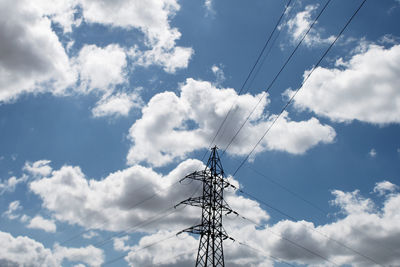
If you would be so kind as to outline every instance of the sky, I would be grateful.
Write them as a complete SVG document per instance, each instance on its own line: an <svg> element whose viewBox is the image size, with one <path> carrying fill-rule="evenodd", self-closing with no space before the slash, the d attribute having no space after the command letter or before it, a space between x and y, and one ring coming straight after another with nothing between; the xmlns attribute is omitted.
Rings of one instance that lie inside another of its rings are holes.
<svg viewBox="0 0 400 267"><path fill-rule="evenodd" d="M201 183L178 180L197 170L204 170L211 146L217 145L227 180L234 186L226 189L225 200L239 215L223 216L224 229L233 240L224 240L225 266L400 266L400 77L400 0L367 0L345 29L343 28L363 1L359 0L337 1L294 0L290 1L255 0L249 1L205 0L119 0L115 1L73 0L0 1L0 244L0 266L168 266L194 266L198 247L198 236L185 233L175 236L179 231L199 223L202 210L189 206L173 207L188 197L201 195Z"/></svg>

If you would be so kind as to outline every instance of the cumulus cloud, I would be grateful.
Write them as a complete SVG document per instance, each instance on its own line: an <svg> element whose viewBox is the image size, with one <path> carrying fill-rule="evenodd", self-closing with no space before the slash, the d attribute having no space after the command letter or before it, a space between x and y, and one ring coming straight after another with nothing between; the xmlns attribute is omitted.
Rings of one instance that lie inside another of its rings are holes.
<svg viewBox="0 0 400 267"><path fill-rule="evenodd" d="M58 258L65 259L71 262L82 262L90 266L95 267L100 267L104 261L104 254L102 250L91 245L86 247L74 248L65 247L55 244L53 251L54 255Z"/></svg>
<svg viewBox="0 0 400 267"><path fill-rule="evenodd" d="M76 75L70 65L68 57L63 47L58 38L51 28L51 20L42 14L32 1L19 0L11 2L1 1L0 6L1 13L0 20L0 34L2 37L0 41L0 102L8 102L14 100L20 95L24 93L35 93L49 91L55 94L62 94L66 89L74 84Z"/></svg>
<svg viewBox="0 0 400 267"><path fill-rule="evenodd" d="M43 207L49 210L55 219L73 224L78 224L88 229L118 231L122 230L137 231L148 233L137 243L132 245L128 237L115 238L114 249L126 253L125 260L131 265L187 266L193 259L199 240L185 234L177 238L173 235L178 231L197 223L200 218L200 209L190 206L183 211L171 209L171 214L162 212L185 198L198 194L199 185L195 182L186 185L174 183L192 171L204 168L201 162L194 160L187 160L166 175L160 175L149 168L134 166L111 174L99 181L87 179L78 167L66 166L52 172L51 176L38 179L30 183L31 190L43 200ZM384 181L376 184L374 191L384 198L383 205L376 205L372 199L365 197L357 190L350 192L332 190L334 198L330 203L340 209L332 222L316 226L312 222L283 220L273 224L267 224L269 216L256 202L238 195L236 191L226 191L225 198L229 205L251 222L240 217L224 218L224 226L228 234L237 241L233 243L225 242L225 253L227 261L232 266L252 265L257 266L273 266L273 261L282 261L313 266L331 266L332 262L339 265L348 264L352 266L374 266L378 263L386 266L395 265L400 259L400 227L398 227L400 198L396 185ZM17 210L20 203L15 203L10 210ZM159 257L153 255L171 255L171 258ZM147 246L164 239L165 241L153 246ZM240 242L248 243L252 248L243 246ZM238 186L237 181L230 177L231 182ZM157 223L149 223L153 218L157 218ZM71 256L70 260L79 260L75 257Z"/></svg>
<svg viewBox="0 0 400 267"><path fill-rule="evenodd" d="M2 215L6 217L11 220L16 219L21 216L20 215L20 214L15 213L23 208L20 206L20 202L17 200L10 203L8 207L7 211L5 211Z"/></svg>
<svg viewBox="0 0 400 267"><path fill-rule="evenodd" d="M52 169L49 165L51 161L47 160L38 160L40 161L32 162L34 163L27 161L24 166L23 169L26 173L24 173L21 177L17 178L18 177L13 176L4 181L0 182L0 195L4 194L6 192L14 192L18 184L25 183L28 181L29 177L41 177L49 175L51 173Z"/></svg>
<svg viewBox="0 0 400 267"><path fill-rule="evenodd" d="M386 266L396 266L400 259L400 227L398 221L400 214L397 207L400 203L400 194L385 194L385 201L383 207L378 209L371 199L363 197L359 191L349 192L333 190L334 199L331 203L340 209L343 216L336 218L333 222L317 226L311 222L283 220L271 225L239 225L232 223L224 223L229 235L236 239L236 242L226 241L224 246L225 262L231 266L274 266L274 262L286 262L311 266L320 266L347 265L356 267L381 265ZM128 239L119 240L119 251L129 251L125 259L131 265L187 266L189 262L194 263L194 258L190 250L195 251L199 242L191 236L185 234L179 239L169 238L173 233L164 231L143 237L136 246L127 245ZM154 257L154 255L171 255L171 259ZM239 216L236 220L241 220Z"/></svg>
<svg viewBox="0 0 400 267"><path fill-rule="evenodd" d="M101 99L92 110L93 117L116 116L127 116L132 108L140 108L142 105L142 100L140 96L135 92L130 94L126 93L120 93L109 96L106 96Z"/></svg>
<svg viewBox="0 0 400 267"><path fill-rule="evenodd" d="M34 240L27 237L20 236L14 237L8 233L0 232L0 238L2 246L0 248L0 262L2 266L38 266L36 267L42 266L55 267L60 266L60 262L55 258L50 249L45 248L42 244Z"/></svg>
<svg viewBox="0 0 400 267"><path fill-rule="evenodd" d="M307 223L309 227L303 227L301 222L282 221L272 227L271 230L289 239L297 242L333 262L340 265L345 264L350 264L353 266L376 266L376 262L387 266L394 265L399 261L400 243L399 244L400 228L396 222L400 215L398 211L394 210L394 206L399 204L400 199L400 195L387 196L384 206L379 210L373 208L373 200L361 197L358 191L350 192L344 192L336 190L333 195L337 196L333 202L344 212L345 217L329 224L319 226L315 226L311 223ZM316 255L306 254L298 248L294 247L289 244L285 244L283 239L268 242L273 254L284 259L305 264L324 264L329 266L330 264ZM329 240L317 232L321 232L330 237ZM345 248L337 242L344 244L353 250Z"/></svg>
<svg viewBox="0 0 400 267"><path fill-rule="evenodd" d="M17 0L11 4L4 1L0 3L0 33L2 37L0 41L0 103L10 102L18 98L21 94L50 92L55 95L63 95L77 91L83 93L87 93L95 91L111 93L116 85L126 82L127 64L128 57L134 64L143 66L158 65L164 68L166 72L174 73L177 69L186 68L193 53L193 49L189 47L183 47L176 44L181 35L178 29L170 27L170 20L180 8L179 4L174 0L131 1L125 0L114 2L85 0L35 1ZM97 23L109 27L121 27L127 30L140 30L144 35L144 42L139 40L129 48L123 49L116 44L111 44L104 47L99 47L94 44L85 44L76 57L69 57L54 30L52 25L60 26L64 31L56 33L63 39L67 39L66 49L69 50L74 41L71 34L80 24L82 19L89 23ZM77 14L83 15L81 19ZM137 49L140 45L142 50Z"/></svg>
<svg viewBox="0 0 400 267"><path fill-rule="evenodd" d="M27 226L29 228L35 229L39 229L43 230L47 232L55 233L56 231L56 225L54 221L55 220L51 220L45 219L41 216L38 215L33 218L32 218Z"/></svg>
<svg viewBox="0 0 400 267"><path fill-rule="evenodd" d="M79 167L65 166L58 170L53 171L51 176L33 181L30 185L31 190L42 199L44 207L50 211L55 219L72 224L77 224L89 229L95 229L117 231L130 229L136 231L145 231L152 232L158 229L180 230L192 224L198 218L200 211L194 207L172 209L172 207L190 196L201 194L200 185L196 182L185 185L176 182L186 175L196 170L203 169L202 163L196 160L187 160L179 165L167 175L163 176L155 172L151 169L140 166L134 166L111 174L99 181L87 179ZM232 192L227 195L227 200L233 209L238 209L247 215L251 214L256 221L268 220L268 215L253 201L236 195ZM165 216L153 224L144 223L152 220L160 215Z"/></svg>
<svg viewBox="0 0 400 267"><path fill-rule="evenodd" d="M21 183L23 183L27 181L28 177L25 174L18 178L14 176L13 176L4 181L0 182L0 195L4 194L6 192L14 192L17 185Z"/></svg>
<svg viewBox="0 0 400 267"><path fill-rule="evenodd" d="M137 245L130 247L130 251L124 259L132 266L190 266L195 262L196 250L198 246L198 241L187 234L183 234L179 237L174 236L174 232L158 232L158 233L141 238ZM166 241L151 247L143 251L138 252L141 248L152 244L161 240L166 240ZM158 254L161 250L164 254ZM172 236L169 240L168 238Z"/></svg>
<svg viewBox="0 0 400 267"><path fill-rule="evenodd" d="M374 186L373 192L379 194L377 195L382 196L388 193L392 193L396 191L399 187L396 185L388 181L383 181L376 183L375 188Z"/></svg>
<svg viewBox="0 0 400 267"><path fill-rule="evenodd" d="M91 246L78 248L69 248L56 245L53 250L46 248L40 243L26 236L21 236L15 237L8 233L4 232L0 232L0 242L2 245L0 248L0 266L24 266L39 267L43 266L50 267L54 266L55 267L61 266L62 260L67 260L71 262L81 262L93 267L101 266L104 260L103 250Z"/></svg>
<svg viewBox="0 0 400 267"><path fill-rule="evenodd" d="M332 121L343 122L350 122L354 120L380 125L400 122L400 91L398 86L400 82L400 45L395 45L388 48L381 46L371 44L354 55L348 60L343 60L341 66L332 68L318 67L299 93L294 100L294 106L300 110L308 110L313 112L318 115L330 118ZM291 95L293 91L288 89L284 94Z"/></svg>
<svg viewBox="0 0 400 267"><path fill-rule="evenodd" d="M246 118L249 113L262 97L259 107L253 114L248 123L242 130L228 152L234 155L245 155L252 149L255 142L261 137L268 125L272 122L276 115L265 116L264 110L269 102L267 96L258 95L254 96L248 94L239 96L233 89L217 88L209 82L188 79L180 88L180 96L170 91L156 94L142 110L142 117L135 122L130 129L129 136L133 144L127 156L128 163L133 164L144 161L156 166L161 166L169 163L178 158L182 158L192 151L207 147L231 106L234 105L230 116L224 126L216 143L220 148L224 148ZM284 151L295 154L302 154L312 147L320 143L330 143L334 140L336 133L332 127L322 124L315 118L297 122L290 119L286 112L276 124L271 132L261 143L256 152L268 150L275 150Z"/></svg>
<svg viewBox="0 0 400 267"><path fill-rule="evenodd" d="M299 12L292 18L286 24L288 32L290 35L291 39L294 44L297 44L309 28L313 21L312 17L316 10L318 9L319 5L309 5L305 7L304 11ZM336 37L332 36L325 38L321 37L321 33L324 29L318 29L320 30L315 29L315 24L308 34L304 41L304 42L308 47L317 46L322 44L331 43Z"/></svg>
<svg viewBox="0 0 400 267"><path fill-rule="evenodd" d="M81 22L81 19L75 17L76 10L76 6L79 2L76 0L60 0L58 1L46 0L35 1L35 6L42 14L46 14L51 20L54 23L58 25L63 29L64 33L71 33L74 27L79 26Z"/></svg>
<svg viewBox="0 0 400 267"><path fill-rule="evenodd" d="M112 44L103 48L95 45L86 45L80 50L79 54L74 63L79 72L80 82L80 86L78 90L84 93L87 93L97 89L102 92L113 92L115 85L126 82L126 73L125 69L127 65L126 55L124 49L123 49L117 45Z"/></svg>
<svg viewBox="0 0 400 267"><path fill-rule="evenodd" d="M37 176L48 176L52 171L52 169L50 165L51 161L49 160L40 160L32 163L30 162L26 162L24 166L23 170L36 177Z"/></svg>
<svg viewBox="0 0 400 267"><path fill-rule="evenodd" d="M139 51L141 55L136 55L138 58L137 64L147 66L154 64L163 66L165 71L173 73L178 69L187 67L189 61L193 53L193 48L177 46L176 41L180 38L181 34L177 28L171 28L169 21L171 17L173 17L180 7L176 0L168 0L134 1L123 0L116 3L114 2L87 0L81 0L81 4L84 18L91 23L99 23L116 27L131 28L140 29L144 34L146 38L146 44L150 49L143 51Z"/></svg>

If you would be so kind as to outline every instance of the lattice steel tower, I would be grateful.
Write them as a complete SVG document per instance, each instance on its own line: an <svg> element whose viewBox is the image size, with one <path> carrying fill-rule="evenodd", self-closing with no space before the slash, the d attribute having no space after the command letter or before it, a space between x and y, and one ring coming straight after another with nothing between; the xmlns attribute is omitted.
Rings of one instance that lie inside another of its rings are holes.
<svg viewBox="0 0 400 267"><path fill-rule="evenodd" d="M193 172L185 177L181 180L189 179L201 181L203 185L203 196L193 197L183 201L176 206L183 204L200 207L202 208L202 217L201 224L190 227L178 233L186 232L200 235L200 239L197 257L195 266L224 266L223 240L230 238L226 233L223 227L222 219L224 213L235 213L224 200L224 189L231 185L224 178L224 173L217 150L217 146L211 149L211 154L208 160L205 170Z"/></svg>

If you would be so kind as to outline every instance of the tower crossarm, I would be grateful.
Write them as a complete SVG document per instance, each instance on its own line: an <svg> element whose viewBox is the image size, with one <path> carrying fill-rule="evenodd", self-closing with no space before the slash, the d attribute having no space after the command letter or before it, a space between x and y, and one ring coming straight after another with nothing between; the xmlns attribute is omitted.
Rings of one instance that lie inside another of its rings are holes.
<svg viewBox="0 0 400 267"><path fill-rule="evenodd" d="M197 225L196 225L180 231L175 235L180 235L180 234L185 232L195 234L201 235L203 232L203 225L201 224Z"/></svg>
<svg viewBox="0 0 400 267"><path fill-rule="evenodd" d="M205 171L196 171L187 175L179 181L180 183L185 180L188 179L200 181L204 181L205 177Z"/></svg>
<svg viewBox="0 0 400 267"><path fill-rule="evenodd" d="M203 207L203 199L205 199L201 196L197 197L192 197L182 201L176 205L175 204L175 208L181 205L187 205L199 207Z"/></svg>

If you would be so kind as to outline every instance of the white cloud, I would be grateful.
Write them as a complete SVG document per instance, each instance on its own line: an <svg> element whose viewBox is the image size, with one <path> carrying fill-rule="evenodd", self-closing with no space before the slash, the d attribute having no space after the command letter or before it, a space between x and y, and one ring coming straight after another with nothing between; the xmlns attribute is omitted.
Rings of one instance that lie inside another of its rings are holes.
<svg viewBox="0 0 400 267"><path fill-rule="evenodd" d="M175 47L166 52L164 48L160 47L154 47L152 50L146 51L143 53L136 63L136 64L144 66L148 66L154 64L162 65L165 71L171 73L175 73L177 69L186 68L192 55L194 52L192 48L179 47Z"/></svg>
<svg viewBox="0 0 400 267"><path fill-rule="evenodd" d="M29 219L30 221L30 217L28 215L24 214L22 216L21 215L19 219L22 223L26 223Z"/></svg>
<svg viewBox="0 0 400 267"><path fill-rule="evenodd" d="M78 57L74 59L74 63L80 74L80 86L78 90L83 93L88 93L94 90L98 90L105 93L105 92L112 93L116 85L126 82L126 69L127 63L125 51L117 45L112 44L102 48L95 45L85 45L80 51Z"/></svg>
<svg viewBox="0 0 400 267"><path fill-rule="evenodd" d="M103 97L96 105L92 110L93 117L116 116L127 116L132 108L140 108L142 105L142 101L141 96L134 92L130 94L124 93L119 93L114 95L108 96Z"/></svg>
<svg viewBox="0 0 400 267"><path fill-rule="evenodd" d="M26 162L24 166L23 170L27 171L28 173L36 177L37 176L48 176L52 172L52 168L50 166L51 161L49 160L40 160L32 163L30 162Z"/></svg>
<svg viewBox="0 0 400 267"><path fill-rule="evenodd" d="M82 236L86 239L91 239L100 235L96 232L94 231L90 231L88 232L83 234Z"/></svg>
<svg viewBox="0 0 400 267"><path fill-rule="evenodd" d="M6 210L2 215L7 217L7 218L11 220L16 219L19 217L20 217L20 215L15 213L17 211L22 209L21 205L20 207L20 203L17 199L16 201L10 202L7 212Z"/></svg>
<svg viewBox="0 0 400 267"><path fill-rule="evenodd" d="M342 212L346 214L356 214L361 213L372 212L374 209L374 205L372 201L372 200L364 198L360 196L360 192L357 190L353 192L344 192L339 190L335 190L331 192L335 197L335 198L331 203L341 208Z"/></svg>
<svg viewBox="0 0 400 267"><path fill-rule="evenodd" d="M274 231L279 233L289 239L293 240L336 263L340 265L345 264L350 264L353 266L376 266L376 264L354 252L339 245L333 239L338 241L381 264L386 266L395 265L399 260L400 245L399 241L400 233L400 228L395 220L399 220L400 213L393 207L399 204L400 199L400 195L396 195L388 196L383 208L379 211L372 208L373 204L372 200L361 197L358 191L347 193L335 190L336 199L332 202L336 204L346 213L345 217L329 224L318 226L308 223L309 227L302 227L303 222L298 222L282 221L270 228ZM330 265L315 255L306 254L298 248L285 243L283 240L275 240L269 243L271 253L279 257L299 263L308 264L315 264ZM332 238L329 240L315 231L321 232Z"/></svg>
<svg viewBox="0 0 400 267"><path fill-rule="evenodd" d="M165 210L174 206L187 197L200 194L198 182L185 185L176 182L189 173L204 168L201 162L194 160L187 160L178 166L167 175L163 176L148 168L136 166L112 173L102 180L87 180L79 167L65 166L53 172L51 177L34 180L30 185L31 190L42 199L44 207L50 211L55 219L72 224L78 224L86 228L115 231L126 230L154 218L154 216L163 215ZM192 224L198 218L200 211L194 207L187 207L183 210L177 209L171 214L153 224L145 224L133 230L140 231L153 232L160 229L179 230ZM233 209L238 209L244 214L252 215L255 221L268 220L268 215L253 201L236 195L232 192L227 194L227 200Z"/></svg>
<svg viewBox="0 0 400 267"><path fill-rule="evenodd" d="M126 77L127 56L137 65L147 66L154 65L160 65L167 72L174 73L177 69L186 68L193 53L193 48L175 45L181 34L177 28L171 28L170 20L180 8L176 0L167 0L137 1L123 0L115 2L84 0L36 1L16 0L12 4L2 1L0 5L0 33L2 37L0 41L0 104L13 101L23 94L49 92L55 95L63 95L76 91L86 93L96 91L112 93L115 86L127 82ZM89 23L99 23L108 27L122 27L128 30L137 29L144 33L144 43L140 40L126 51L116 44L112 44L101 48L95 45L84 45L77 57L69 58L64 48L56 34L52 29L52 23L61 26L65 34L59 33L67 42L66 48L68 52L75 40L71 39L74 28L79 26L82 19ZM137 46L142 42L145 46L144 50L138 51ZM83 18L75 15L81 10Z"/></svg>
<svg viewBox="0 0 400 267"><path fill-rule="evenodd" d="M302 154L312 147L313 147L320 143L331 143L334 141L336 134L334 129L327 125L322 125L316 118L312 118L306 121L300 121L296 122L289 119L287 111L286 113L285 111L270 132L266 139L266 147L270 150L286 151L293 154ZM271 122L276 115L272 115L270 119Z"/></svg>
<svg viewBox="0 0 400 267"><path fill-rule="evenodd" d="M53 23L57 24L63 28L64 33L71 33L74 26L78 26L82 20L75 18L74 14L77 12L76 7L77 3L78 5L78 0L60 0L56 1L48 0L42 0L38 1L35 1L35 8L39 10L42 14L46 14L51 19Z"/></svg>
<svg viewBox="0 0 400 267"><path fill-rule="evenodd" d="M260 95L253 96L249 94L238 96L233 89L219 89L208 82L188 79L180 88L180 97L172 92L165 92L155 95L142 110L142 118L136 121L130 129L129 136L133 143L127 157L128 163L133 164L144 161L148 162L155 166L161 166L169 163L178 158L182 158L188 153L208 146L232 104L234 107L216 143L221 148L225 147L233 135L248 115L249 111L259 102ZM331 143L336 135L334 129L327 125L323 125L315 118L299 122L291 121L287 113L285 113L268 135L261 143L256 152L267 150L278 150L300 155L319 143ZM269 101L266 95L261 100L259 107L252 116L248 124L244 127L230 148L229 153L236 155L243 155L247 154L266 129L276 115L267 116L263 112Z"/></svg>
<svg viewBox="0 0 400 267"><path fill-rule="evenodd" d="M56 267L60 266L60 262L53 256L51 250L46 248L40 243L34 240L27 237L19 236L15 238L8 233L0 232L0 243L2 244L0 247L0 266L26 266L39 267L43 266L52 267L52 266Z"/></svg>
<svg viewBox="0 0 400 267"><path fill-rule="evenodd" d="M90 266L95 267L100 267L104 261L104 254L102 250L91 245L86 247L74 248L69 248L60 246L56 244L54 247L54 255L59 258L67 260L71 262L82 262Z"/></svg>
<svg viewBox="0 0 400 267"><path fill-rule="evenodd" d="M39 229L43 230L47 232L55 233L56 231L56 225L54 221L55 220L48 220L38 215L33 218L32 218L27 226L28 228Z"/></svg>
<svg viewBox="0 0 400 267"><path fill-rule="evenodd" d="M14 192L16 187L18 184L26 182L29 176L23 175L19 178L15 177L16 176L11 177L5 181L4 182L0 182L0 195L4 194L6 192Z"/></svg>
<svg viewBox="0 0 400 267"><path fill-rule="evenodd" d="M287 23L287 27L293 43L297 44L309 28L313 21L312 17L313 13L317 10L319 5L310 5L306 6L304 11L298 12L294 18L290 19ZM322 29L316 30L316 26L315 24L304 40L305 44L310 47L313 46L317 46L322 44L331 43L336 37L332 36L325 38L321 38L321 33Z"/></svg>
<svg viewBox="0 0 400 267"><path fill-rule="evenodd" d="M354 120L376 124L400 123L400 90L397 89L400 82L400 45L396 45L389 48L375 45L369 45L367 49L356 54L349 61L343 61L344 67L336 68L329 68L319 67L317 68L294 100L295 107L301 110L308 110L322 116L327 117L334 121L343 122L350 122ZM286 90L285 95L291 95L294 91Z"/></svg>
<svg viewBox="0 0 400 267"><path fill-rule="evenodd" d="M162 65L167 72L174 72L179 68L186 68L193 53L193 49L179 46L176 46L176 41L180 38L181 34L177 28L170 28L169 19L174 16L180 7L176 0L169 0L133 1L123 0L116 2L85 0L81 0L81 5L83 9L83 15L88 22L110 25L115 27L134 28L140 29L145 35L146 39L146 44L150 49L140 53L138 64L146 66L153 64Z"/></svg>
<svg viewBox="0 0 400 267"><path fill-rule="evenodd" d="M368 155L369 153L369 156L373 158L376 157L377 153L375 149L373 148L369 151Z"/></svg>
<svg viewBox="0 0 400 267"><path fill-rule="evenodd" d="M113 240L113 244L114 250L119 251L129 251L132 247L126 244L127 243L125 242L129 240L129 236L123 236L118 238L118 237Z"/></svg>
<svg viewBox="0 0 400 267"><path fill-rule="evenodd" d="M188 159L164 177L150 169L139 166L135 166L111 174L100 181L88 180L78 167L65 166L58 170L52 172L51 176L35 180L31 184L31 188L43 201L43 206L48 209L57 220L81 225L87 228L116 231L123 230L139 231L149 233L136 244L131 245L128 237L116 238L114 242L114 248L119 251L128 252L126 259L131 265L161 265L185 266L192 261L199 241L190 236L185 235L174 237L151 247L143 248L155 241L166 238L176 232L196 223L200 218L200 209L189 207L165 217L155 223L139 228L132 227L157 216L167 207L171 207L194 193L198 186L195 182L185 185L172 183L192 171L205 167L198 161ZM366 266L376 266L366 256L385 266L395 265L400 259L400 225L398 227L400 198L400 194L395 192L395 185L383 181L375 186L374 190L385 198L383 206L375 205L372 199L363 197L358 190L348 192L333 190L334 200L330 202L339 208L340 212L333 222L316 226L311 222L282 220L275 224L254 225L240 217L224 218L224 226L230 236L238 240L232 244L226 241L225 254L230 266L252 265L257 266L272 266L272 260L264 255L271 255L290 262L312 266L331 266L316 254L340 265L349 264L355 267ZM264 223L270 218L256 202L237 195L236 192L226 191L225 198L231 207L245 217L260 223ZM239 245L239 241L247 243L264 254ZM309 252L284 239L290 240L313 252ZM71 260L81 260L77 256L65 257ZM159 257L153 255L171 255L171 258ZM19 209L17 202L12 210ZM143 202L154 194L158 195ZM239 184L231 178L232 183ZM349 249L340 244L345 244ZM95 262L90 263L95 266Z"/></svg>
<svg viewBox="0 0 400 267"><path fill-rule="evenodd" d="M187 234L183 234L179 237L174 237L149 248L136 253L135 252L141 248L174 235L174 232L158 232L158 233L141 238L138 244L132 247L125 259L132 266L192 266L196 259L196 250L198 246L197 240ZM163 255L158 253L162 251ZM182 255L185 251L187 253Z"/></svg>
<svg viewBox="0 0 400 267"><path fill-rule="evenodd" d="M60 266L64 259L73 262L82 262L93 267L98 267L103 263L104 259L103 251L92 246L77 248L68 248L55 245L53 250L46 248L40 243L26 236L21 236L15 237L8 233L4 232L0 232L0 243L2 244L0 247L0 266L19 266L40 267L44 266L49 267L56 267Z"/></svg>
<svg viewBox="0 0 400 267"><path fill-rule="evenodd" d="M211 69L214 74L216 77L216 85L220 85L224 82L226 78L225 77L224 72L221 66L213 65Z"/></svg>
<svg viewBox="0 0 400 267"><path fill-rule="evenodd" d="M225 260L229 266L274 266L269 255L279 258L282 261L309 266L333 266L333 262L339 266L346 265L357 267L377 266L376 262L384 266L396 266L400 259L400 227L398 223L400 216L398 206L400 202L400 194L388 194L382 208L377 210L372 200L362 197L358 191L348 192L333 190L335 199L331 202L343 211L343 217L337 219L333 222L317 226L310 222L283 220L275 224L256 228L253 224L243 226L225 223L225 227L229 235L236 239L235 243L226 240L224 248ZM179 239L173 238L147 248L145 246L169 237L174 232L160 232L142 238L138 245L131 246L120 244L120 248L131 250L125 258L132 266L152 265L169 266L186 266L194 262L193 258L198 244L198 240L194 240L192 236L184 235ZM166 258L161 259L153 255L172 255L170 261L163 262ZM239 244L240 241L250 245L254 250ZM195 252L181 255L175 251L186 252L190 250ZM129 241L125 238L121 243Z"/></svg>
<svg viewBox="0 0 400 267"><path fill-rule="evenodd" d="M212 10L213 2L213 0L205 0L204 5L205 6L207 10Z"/></svg>
<svg viewBox="0 0 400 267"><path fill-rule="evenodd" d="M205 0L204 2L204 6L206 10L206 16L215 16L216 12L214 8L214 0Z"/></svg>
<svg viewBox="0 0 400 267"><path fill-rule="evenodd" d="M375 188L374 186L373 192L379 194L377 195L382 196L388 193L392 193L396 191L399 187L396 185L388 181L383 181L375 184Z"/></svg>
<svg viewBox="0 0 400 267"><path fill-rule="evenodd" d="M66 88L73 85L75 81L75 74L70 67L69 60L58 38L51 28L51 20L42 14L33 1L17 0L12 2L4 1L0 1L0 8L1 12L0 21L0 34L2 37L0 41L0 102L9 102L15 99L23 93L37 93L47 91L57 94L63 94Z"/></svg>

